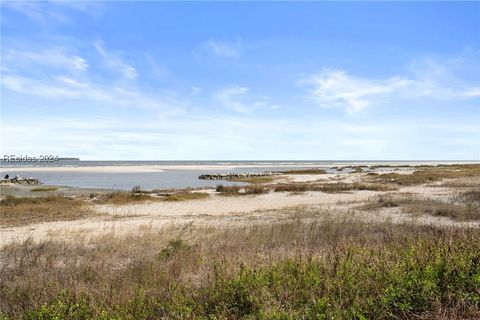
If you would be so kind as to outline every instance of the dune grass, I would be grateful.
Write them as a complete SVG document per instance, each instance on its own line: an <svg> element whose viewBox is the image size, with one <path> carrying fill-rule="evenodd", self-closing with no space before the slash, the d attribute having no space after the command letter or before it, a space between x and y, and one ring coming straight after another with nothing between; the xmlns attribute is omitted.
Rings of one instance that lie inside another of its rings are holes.
<svg viewBox="0 0 480 320"><path fill-rule="evenodd" d="M271 176L256 176L252 177L234 178L227 179L228 181L237 182L242 182L254 184L270 183L274 181L275 179L275 177Z"/></svg>
<svg viewBox="0 0 480 320"><path fill-rule="evenodd" d="M134 203L139 203L149 201L157 201L161 199L156 198L144 193L140 193L125 191L116 191L114 192L108 193L100 196L96 201L103 204L124 205Z"/></svg>
<svg viewBox="0 0 480 320"><path fill-rule="evenodd" d="M47 192L56 191L60 188L57 187L49 186L45 186L43 187L39 187L33 188L29 191L34 192Z"/></svg>
<svg viewBox="0 0 480 320"><path fill-rule="evenodd" d="M103 204L126 205L136 203L140 203L152 201L183 201L203 199L208 198L209 194L201 192L196 192L180 191L169 193L161 194L161 196L153 196L151 192L138 192L118 191L103 195L96 201Z"/></svg>
<svg viewBox="0 0 480 320"><path fill-rule="evenodd" d="M95 215L92 209L83 201L65 197L62 195L51 195L44 197L16 197L9 194L6 198L0 201L0 209L1 213L0 226L20 226L43 222L63 220L73 220Z"/></svg>
<svg viewBox="0 0 480 320"><path fill-rule="evenodd" d="M411 174L403 174L393 173L381 174L374 177L374 181L386 183L393 183L399 185L416 185L434 182L449 178L456 178L480 176L480 165L476 164L467 164L463 165L442 165L431 167L420 167L421 169L416 171Z"/></svg>
<svg viewBox="0 0 480 320"><path fill-rule="evenodd" d="M181 193L170 194L165 196L164 201L181 201L196 200L205 199L209 197L209 193L197 192L179 192Z"/></svg>
<svg viewBox="0 0 480 320"><path fill-rule="evenodd" d="M362 190L383 191L388 191L395 190L396 188L385 184L377 183L362 183L358 182L352 183L337 182L333 183L288 183L278 184L274 186L274 192L298 192L315 191L319 191L327 193L342 193L346 192Z"/></svg>
<svg viewBox="0 0 480 320"><path fill-rule="evenodd" d="M220 195L225 196L231 196L254 195L266 194L270 191L270 187L259 184L255 184L253 185L245 186L239 187L241 186L231 186L217 185L216 190Z"/></svg>
<svg viewBox="0 0 480 320"><path fill-rule="evenodd" d="M297 221L244 227L185 229L137 232L125 237L113 237L109 235L89 241L83 238L71 243L51 241L39 243L27 242L9 245L2 250L0 297L3 319L413 319L472 319L480 317L480 232L475 229L434 227L430 226L374 224L355 221L340 221L327 218L313 222Z"/></svg>
<svg viewBox="0 0 480 320"><path fill-rule="evenodd" d="M382 195L376 197L370 200L368 204L361 206L362 209L367 211L380 209L381 208L400 207L404 213L419 215L425 215L447 217L459 221L480 221L480 204L478 191L469 191L458 195L450 201L444 201L430 198L414 196L404 196Z"/></svg>

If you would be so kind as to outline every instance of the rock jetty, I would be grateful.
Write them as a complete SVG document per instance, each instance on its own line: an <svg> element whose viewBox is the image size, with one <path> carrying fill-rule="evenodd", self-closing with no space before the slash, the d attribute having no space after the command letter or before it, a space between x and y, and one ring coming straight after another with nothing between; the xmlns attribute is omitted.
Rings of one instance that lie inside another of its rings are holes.
<svg viewBox="0 0 480 320"><path fill-rule="evenodd" d="M10 183L17 184L40 184L40 183L39 179L36 179L32 177L25 178L17 175L15 177L11 178L10 179L9 175L5 175L5 177L1 179L0 180L0 184Z"/></svg>
<svg viewBox="0 0 480 320"><path fill-rule="evenodd" d="M273 172L267 171L269 172L257 173L227 173L207 174L201 175L197 178L204 180L224 180L240 178L261 177L267 176L282 175L285 173L281 172Z"/></svg>

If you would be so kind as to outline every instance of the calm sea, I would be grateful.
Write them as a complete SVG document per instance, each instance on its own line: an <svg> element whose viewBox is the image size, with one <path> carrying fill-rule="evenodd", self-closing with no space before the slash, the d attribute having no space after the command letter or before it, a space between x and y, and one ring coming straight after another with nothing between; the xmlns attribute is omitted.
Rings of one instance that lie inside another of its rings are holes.
<svg viewBox="0 0 480 320"><path fill-rule="evenodd" d="M17 163L0 161L0 170L2 177L6 174L13 176L18 173L21 177L31 177L38 178L43 184L87 188L94 188L118 190L128 190L135 186L139 186L144 190L159 189L197 187L213 187L220 183L225 185L234 184L226 181L210 181L197 179L199 175L206 174L228 172L255 172L288 170L290 168L308 168L315 167L324 168L331 172L336 172L331 167L339 163L350 165L383 163L388 164L405 164L418 163L419 161L412 162L404 161L94 161L60 160L58 162L48 163ZM92 166L99 167L118 166L125 166L126 172L64 172L44 170L40 172L33 170L29 171L28 168L43 167L89 167ZM162 172L128 172L128 166L151 166L154 165L166 166ZM194 166L198 165L209 166L211 170L204 170L200 168L187 169L178 169L178 165L189 166ZM235 166L225 170L224 166ZM21 172L16 170L22 168Z"/></svg>

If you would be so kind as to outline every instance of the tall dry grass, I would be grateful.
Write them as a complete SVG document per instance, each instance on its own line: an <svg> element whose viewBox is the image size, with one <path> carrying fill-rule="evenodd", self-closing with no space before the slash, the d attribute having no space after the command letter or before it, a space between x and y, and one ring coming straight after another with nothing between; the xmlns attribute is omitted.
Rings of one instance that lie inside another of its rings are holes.
<svg viewBox="0 0 480 320"><path fill-rule="evenodd" d="M0 200L0 224L2 227L21 226L43 222L65 220L73 220L95 215L95 212L89 207L87 203L81 200L66 197L62 195L51 195L43 197L16 197L11 195L7 195L4 200Z"/></svg>

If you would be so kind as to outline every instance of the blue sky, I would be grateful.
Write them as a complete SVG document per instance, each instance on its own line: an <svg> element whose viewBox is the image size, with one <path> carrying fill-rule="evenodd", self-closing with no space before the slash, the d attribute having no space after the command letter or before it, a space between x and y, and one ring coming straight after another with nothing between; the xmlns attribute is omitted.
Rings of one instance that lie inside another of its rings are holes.
<svg viewBox="0 0 480 320"><path fill-rule="evenodd" d="M55 154L90 159L188 160L231 159L386 159L461 159L480 160L480 3L443 2L405 3L377 2L307 2L303 3L273 2L178 2L3 2L1 6L1 113L2 153L21 155Z"/></svg>

